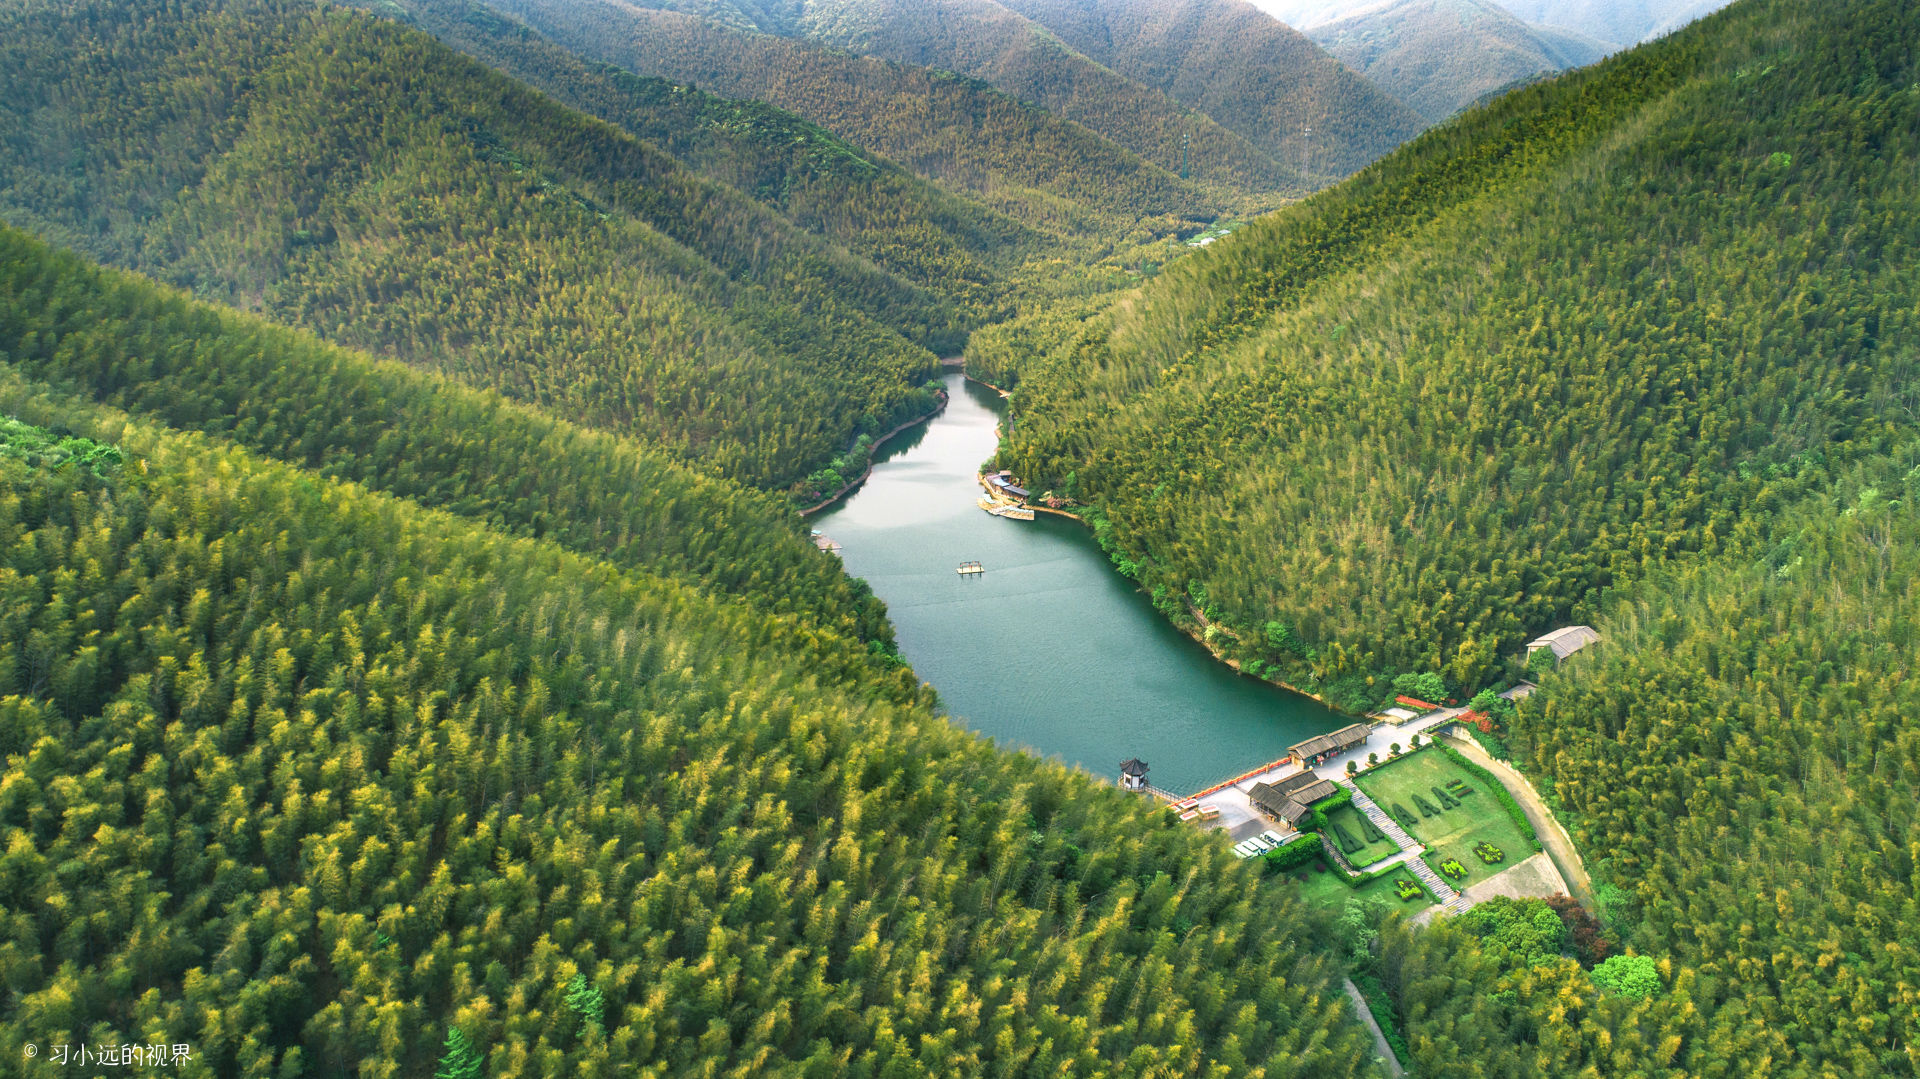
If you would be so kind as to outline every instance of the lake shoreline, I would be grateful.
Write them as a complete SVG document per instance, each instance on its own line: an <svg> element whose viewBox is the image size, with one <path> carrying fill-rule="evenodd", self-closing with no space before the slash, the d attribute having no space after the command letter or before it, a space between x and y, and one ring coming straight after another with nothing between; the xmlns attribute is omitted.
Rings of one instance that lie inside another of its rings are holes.
<svg viewBox="0 0 1920 1079"><path fill-rule="evenodd" d="M1226 655L1223 650L1204 638L1204 622L1199 630L1173 621L1156 611L1156 615L1207 650L1216 661L1223 664L1240 676L1314 701L1338 715L1359 719L1368 718L1363 714L1350 712L1332 704L1320 695L1306 691L1289 683L1247 673L1240 662ZM1084 517L1067 511L1038 505L1029 505L1036 513L1045 513L1074 521L1091 530L1091 526ZM961 371L966 379L994 391L1004 400L1010 398L1010 392L974 375L961 366ZM981 474L977 477L981 486L991 494L993 490L987 485L985 475ZM1136 591L1142 591L1134 581Z"/></svg>
<svg viewBox="0 0 1920 1079"><path fill-rule="evenodd" d="M887 605L901 653L920 679L936 687L951 718L963 728L1110 779L1119 761L1138 758L1155 762L1152 782L1168 790L1194 790L1282 755L1291 744L1352 722L1316 699L1240 672L1155 610L1136 584L1117 574L1076 506L1048 512L1081 527L998 519L979 510L981 465L998 447L1007 407L997 391L949 368L945 412L881 449L868 482L818 518L813 526L833 535L848 573L863 578ZM955 577L956 562L983 562L985 574Z"/></svg>
<svg viewBox="0 0 1920 1079"><path fill-rule="evenodd" d="M798 510L799 515L804 519L830 508L858 489L872 476L878 452L886 442L907 429L936 419L946 408L950 399L948 393L943 389L938 392L938 402L930 412L902 423L879 436L869 447L867 466L860 476L818 504Z"/></svg>

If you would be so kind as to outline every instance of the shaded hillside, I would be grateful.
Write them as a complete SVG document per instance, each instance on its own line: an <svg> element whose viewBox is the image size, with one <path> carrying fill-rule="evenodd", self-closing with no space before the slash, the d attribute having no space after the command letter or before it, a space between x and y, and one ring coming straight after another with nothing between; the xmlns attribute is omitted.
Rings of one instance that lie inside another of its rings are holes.
<svg viewBox="0 0 1920 1079"><path fill-rule="evenodd" d="M1387 4L1311 29L1310 36L1346 65L1415 110L1430 123L1436 123L1496 91L1534 77L1590 64L1614 49L1609 45L1564 31L1529 25L1488 0L1393 0Z"/></svg>
<svg viewBox="0 0 1920 1079"><path fill-rule="evenodd" d="M1023 1070L1105 1075L1230 1071L1341 1078L1371 1074L1368 1045L1316 944L1324 925L1283 891L1262 888L1223 844L1172 824L1148 803L1031 756L1001 753L936 716L912 681L870 665L866 648L794 621L524 537L45 390L7 365L0 367L0 832L9 1007L0 1022L0 1051L17 1060L44 1045L186 1043L204 1073L420 1075L454 1066L487 1074L984 1075ZM247 349L278 332L163 296L129 277L93 276L16 240L8 253L11 280L59 282L0 318L0 353L33 352L31 321L90 307L101 316L42 368L56 374L97 354ZM294 346L309 355L338 354L307 338Z"/></svg>
<svg viewBox="0 0 1920 1079"><path fill-rule="evenodd" d="M1424 125L1396 101L1329 59L1311 41L1239 0L1000 0L1005 6L1047 28L1073 48L1124 76L1166 93L1244 137L1267 154L1320 180L1349 175L1412 137Z"/></svg>
<svg viewBox="0 0 1920 1079"><path fill-rule="evenodd" d="M1648 47L1502 99L1426 136L1344 188L1258 222L1201 253L1169 265L1158 281L1090 323L1069 315L977 335L971 352L988 373L1019 380L1003 462L1040 488L1066 488L1103 508L1113 554L1180 620L1192 604L1239 637L1234 653L1354 707L1377 703L1383 675L1437 669L1465 688L1500 675L1504 656L1533 634L1584 614L1599 594L1688 552L1713 552L1766 505L1819 486L1826 469L1916 421L1898 395L1920 374L1920 354L1903 345L1920 292L1901 250L1920 240L1913 146L1913 12L1881 4L1844 17L1802 2L1752 3Z"/></svg>
<svg viewBox="0 0 1920 1079"><path fill-rule="evenodd" d="M447 371L605 428L642 435L716 471L782 488L838 454L862 431L876 432L927 406L928 345L944 345L968 324L950 301L799 229L735 190L694 175L662 151L486 69L425 36L361 15L264 0L236 5L17 7L0 17L5 66L18 74L0 110L0 212L65 244L317 330L338 341Z"/></svg>
<svg viewBox="0 0 1920 1079"><path fill-rule="evenodd" d="M1058 232L1130 231L1143 219L1208 220L1219 205L1169 171L1149 164L1092 131L1021 103L975 80L822 48L809 42L733 30L714 22L599 0L497 0L496 5L582 56L727 95L764 101L807 118L847 140L937 182L963 191L1026 225Z"/></svg>
<svg viewBox="0 0 1920 1079"><path fill-rule="evenodd" d="M1042 235L850 144L815 124L766 103L732 99L584 60L476 0L404 0L404 19L444 42L555 97L565 105L607 121L668 152L693 171L762 202L787 219L958 305L971 322L995 320L1008 314L1015 285L1008 277L1042 251ZM943 340L943 351L958 347Z"/></svg>

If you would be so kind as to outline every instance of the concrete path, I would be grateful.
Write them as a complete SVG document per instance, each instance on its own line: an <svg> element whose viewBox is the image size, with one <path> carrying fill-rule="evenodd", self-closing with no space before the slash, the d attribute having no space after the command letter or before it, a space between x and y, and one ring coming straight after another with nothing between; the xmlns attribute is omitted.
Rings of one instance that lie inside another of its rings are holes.
<svg viewBox="0 0 1920 1079"><path fill-rule="evenodd" d="M1478 743L1467 737L1457 736L1447 738L1447 744L1461 753L1463 757L1486 769L1499 780L1519 804L1568 887L1568 893L1590 909L1594 908L1593 887L1577 849L1565 829L1553 815L1532 785L1512 767L1491 757Z"/></svg>
<svg viewBox="0 0 1920 1079"><path fill-rule="evenodd" d="M1343 779L1340 785L1351 792L1353 804L1389 838L1400 847L1403 863L1434 895L1445 910L1456 913L1466 910L1470 904L1444 880L1426 864L1422 855L1424 848L1387 812L1350 782Z"/></svg>
<svg viewBox="0 0 1920 1079"><path fill-rule="evenodd" d="M1413 735L1427 735L1434 728L1453 722L1466 709L1462 708L1448 708L1425 714L1397 724L1383 723L1373 728L1366 742L1319 765L1313 769L1320 777L1338 782L1347 778L1346 765L1350 760L1361 770L1366 769L1368 753L1374 753L1382 763L1390 758L1390 746L1396 742L1404 749L1410 748Z"/></svg>
<svg viewBox="0 0 1920 1079"><path fill-rule="evenodd" d="M1495 896L1506 896L1512 898L1543 898L1568 894L1566 883L1549 856L1544 853L1537 853L1499 873L1467 888L1464 895L1471 904L1477 904Z"/></svg>
<svg viewBox="0 0 1920 1079"><path fill-rule="evenodd" d="M1383 1059L1389 1074L1397 1079L1403 1076L1404 1071L1393 1052L1363 995L1351 979L1343 979L1343 985L1359 1016L1373 1037L1377 1056Z"/></svg>

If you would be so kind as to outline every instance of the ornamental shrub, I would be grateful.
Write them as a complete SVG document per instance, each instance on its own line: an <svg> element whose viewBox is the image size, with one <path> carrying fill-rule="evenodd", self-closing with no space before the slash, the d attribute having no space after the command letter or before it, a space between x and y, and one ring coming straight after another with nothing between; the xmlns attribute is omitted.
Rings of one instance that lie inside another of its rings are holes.
<svg viewBox="0 0 1920 1079"><path fill-rule="evenodd" d="M1370 843L1386 841L1387 837L1370 818L1362 814L1361 819L1362 834L1366 841Z"/></svg>
<svg viewBox="0 0 1920 1079"><path fill-rule="evenodd" d="M1361 850L1363 845L1354 839L1341 825L1336 822L1328 821L1328 827L1333 837L1338 844L1343 853L1352 854Z"/></svg>

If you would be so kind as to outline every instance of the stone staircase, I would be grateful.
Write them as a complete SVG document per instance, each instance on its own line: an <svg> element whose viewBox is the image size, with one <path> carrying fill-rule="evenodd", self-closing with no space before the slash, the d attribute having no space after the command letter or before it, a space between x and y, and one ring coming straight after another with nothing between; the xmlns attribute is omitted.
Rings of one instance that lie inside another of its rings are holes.
<svg viewBox="0 0 1920 1079"><path fill-rule="evenodd" d="M1403 862L1432 893L1446 910L1452 913L1464 912L1470 906L1463 896L1455 890L1423 860L1421 845L1387 812L1350 782L1343 781L1339 784L1351 792L1353 805L1401 849L1406 856Z"/></svg>

